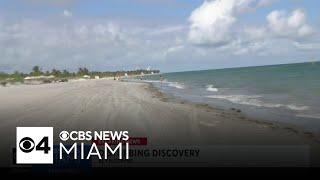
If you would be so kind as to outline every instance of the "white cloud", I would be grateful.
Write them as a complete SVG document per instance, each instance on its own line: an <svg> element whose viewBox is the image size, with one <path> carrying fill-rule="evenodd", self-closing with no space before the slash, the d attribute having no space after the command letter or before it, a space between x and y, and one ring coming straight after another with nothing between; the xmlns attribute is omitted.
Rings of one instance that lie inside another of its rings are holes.
<svg viewBox="0 0 320 180"><path fill-rule="evenodd" d="M194 10L189 18L190 26L188 37L189 41L194 44L201 45L220 46L226 44L232 40L231 28L234 24L236 20L236 14L240 12L244 9L248 7L253 0L216 0L214 1L205 1L201 6Z"/></svg>
<svg viewBox="0 0 320 180"><path fill-rule="evenodd" d="M319 50L320 48L320 43L315 42L307 43L294 42L295 47L299 48L297 49L306 50Z"/></svg>
<svg viewBox="0 0 320 180"><path fill-rule="evenodd" d="M245 46L242 45L244 44L240 44L239 47L234 48L233 54L238 55L247 55L249 53L258 54L259 56L259 53L263 51L266 45L266 43L262 42L253 42L255 43L250 43Z"/></svg>
<svg viewBox="0 0 320 180"><path fill-rule="evenodd" d="M270 13L266 16L267 21L266 25L258 27L259 26L246 26L243 30L243 34L240 33L238 38L245 42L240 49L239 54L252 53L257 53L257 51L250 52L244 50L248 49L248 44L256 43L271 42L273 43L264 43L262 48L268 49L271 54L280 54L279 50L276 49L281 49L283 53L288 52L291 47L292 51L297 49L302 51L307 50L313 50L317 49L318 45L317 43L308 43L315 34L315 29L308 24L306 12L300 9L297 9L288 14L284 11L275 10Z"/></svg>
<svg viewBox="0 0 320 180"><path fill-rule="evenodd" d="M293 42L298 41L306 41L308 37L314 34L315 30L312 26L308 24L306 12L301 9L297 9L289 13L277 10L273 11L266 16L266 24L261 26L253 25L245 25L239 26L240 23L236 23L240 14L251 10L268 6L269 6L279 1L277 0L215 0L211 1L206 1L199 7L192 12L189 18L190 26L189 25L188 39L191 44L201 46L207 46L222 49L227 49L238 55L253 53L264 50L262 49L270 44L265 41L281 42L281 39L286 39L284 44L292 42L290 43L293 48ZM271 52L272 47L268 48Z"/></svg>
<svg viewBox="0 0 320 180"><path fill-rule="evenodd" d="M185 42L184 37L185 33L176 33L175 35L168 33L181 29L174 26L166 25L155 28L154 26L144 25L140 23L135 25L133 22L116 22L105 19L81 19L73 18L68 20L61 18L55 21L48 21L48 19L38 19L24 18L19 20L5 19L0 19L0 57L0 71L21 70L30 70L33 65L40 65L45 70L56 68L62 69L65 68L72 70L76 69L80 66L85 66L90 69L105 70L115 70L125 68L129 69L136 66L144 67L150 65L156 69L155 63L166 60L168 58L174 58L180 51L184 51L183 46ZM154 33L155 29L159 29L159 33Z"/></svg>
<svg viewBox="0 0 320 180"><path fill-rule="evenodd" d="M158 35L167 34L167 35L171 33L174 33L183 31L185 28L185 26L178 25L176 26L171 26L162 28L158 28L155 30L151 32L150 31L150 35Z"/></svg>
<svg viewBox="0 0 320 180"><path fill-rule="evenodd" d="M260 8L261 7L266 7L271 5L279 1L280 0L260 0L259 2L258 0L256 7Z"/></svg>
<svg viewBox="0 0 320 180"><path fill-rule="evenodd" d="M270 35L267 29L263 27L259 27L249 26L250 27L245 27L243 30L243 32L247 39L251 41L262 40L266 38Z"/></svg>
<svg viewBox="0 0 320 180"><path fill-rule="evenodd" d="M310 35L314 32L313 28L307 23L306 13L302 10L301 9L297 9L292 12L293 13L287 14L286 12L282 11L277 11L277 10L272 12L267 16L268 26L271 32L275 34L276 36L288 38L301 38L306 37Z"/></svg>
<svg viewBox="0 0 320 180"><path fill-rule="evenodd" d="M182 45L176 45L178 46L174 46L170 47L164 51L163 55L165 56L165 57L171 53L173 53L181 50L185 47Z"/></svg>
<svg viewBox="0 0 320 180"><path fill-rule="evenodd" d="M64 10L62 14L63 16L68 17L72 17L72 15L73 15L71 11L67 10Z"/></svg>

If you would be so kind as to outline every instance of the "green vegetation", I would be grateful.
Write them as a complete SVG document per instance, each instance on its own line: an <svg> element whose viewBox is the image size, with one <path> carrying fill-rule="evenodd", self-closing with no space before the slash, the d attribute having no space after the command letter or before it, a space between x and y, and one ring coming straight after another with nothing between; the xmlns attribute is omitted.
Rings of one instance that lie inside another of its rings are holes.
<svg viewBox="0 0 320 180"><path fill-rule="evenodd" d="M5 86L6 83L11 82L23 82L24 77L26 77L26 74L21 73L17 71L16 70L13 74L9 74L1 72L0 73L0 81L1 85Z"/></svg>
<svg viewBox="0 0 320 180"><path fill-rule="evenodd" d="M101 78L106 77L110 77L123 76L126 74L130 76L131 75L139 75L142 73L147 74L151 74L151 72L155 73L159 73L161 71L157 70L146 70L142 69L130 71L114 71L116 72L108 71L103 72L95 71L89 71L87 68L83 67L79 68L77 72L70 72L66 70L62 70L53 69L50 71L43 72L39 66L34 66L31 72L29 73L23 73L16 71L12 74L8 73L0 72L0 85L4 86L8 83L21 82L23 82L25 77L30 76L48 76L52 75L56 78L63 82L69 80L67 79L80 78L84 76L84 75L88 75L92 78L96 77L94 76L98 76Z"/></svg>

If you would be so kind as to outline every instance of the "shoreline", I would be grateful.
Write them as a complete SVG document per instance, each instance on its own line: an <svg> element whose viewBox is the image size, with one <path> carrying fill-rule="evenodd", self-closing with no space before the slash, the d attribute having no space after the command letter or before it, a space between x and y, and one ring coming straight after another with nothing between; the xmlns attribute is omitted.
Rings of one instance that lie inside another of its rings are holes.
<svg viewBox="0 0 320 180"><path fill-rule="evenodd" d="M6 162L11 162L11 152L9 147L15 147L15 127L20 126L33 127L31 126L54 127L56 133L65 130L129 130L131 137L148 137L148 145L155 146L194 146L201 147L214 146L218 147L231 146L236 147L240 146L259 147L286 147L293 151L298 147L305 147L310 150L312 165L320 165L319 154L320 144L309 137L299 135L291 129L279 128L270 124L247 118L240 113L229 110L220 110L204 104L195 104L170 98L147 83L127 82L101 79L51 84L14 86L0 89L0 136L9 138L4 139L0 151L0 157ZM58 142L58 134L54 134L54 142ZM277 155L281 158L280 151Z"/></svg>
<svg viewBox="0 0 320 180"><path fill-rule="evenodd" d="M273 122L263 119L259 118L251 117L241 112L241 109L238 109L230 107L229 109L225 109L216 107L214 105L210 105L206 103L198 103L194 102L172 95L167 94L164 92L162 92L150 82L136 82L139 83L144 83L149 85L149 90L151 91L155 91L160 94L159 95L159 99L165 102L170 102L184 104L188 104L193 106L197 108L202 108L206 109L210 111L219 111L224 112L231 113L235 115L239 118L238 120L242 121L246 121L262 125L266 125L272 129L280 129L292 132L300 136L305 138L309 138L317 143L320 143L320 136L317 136L315 133L308 131L302 127L293 124L281 122Z"/></svg>

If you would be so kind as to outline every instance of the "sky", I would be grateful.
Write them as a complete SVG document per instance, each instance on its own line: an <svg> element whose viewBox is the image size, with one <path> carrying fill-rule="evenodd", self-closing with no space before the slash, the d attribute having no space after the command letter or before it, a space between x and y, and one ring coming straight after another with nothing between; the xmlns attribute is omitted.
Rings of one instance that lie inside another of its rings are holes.
<svg viewBox="0 0 320 180"><path fill-rule="evenodd" d="M0 0L0 71L7 72L20 71L29 72L34 65L39 65L43 71L50 70L54 68L75 71L80 67L86 67L91 70L102 71L128 70L146 68L159 69L163 72L168 72L264 65L303 62L320 60L320 1L316 0Z"/></svg>

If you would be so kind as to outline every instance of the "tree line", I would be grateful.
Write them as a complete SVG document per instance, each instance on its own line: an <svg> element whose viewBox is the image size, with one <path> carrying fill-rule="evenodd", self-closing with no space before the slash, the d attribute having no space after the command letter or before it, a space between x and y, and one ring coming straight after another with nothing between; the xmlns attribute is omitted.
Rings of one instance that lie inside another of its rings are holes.
<svg viewBox="0 0 320 180"><path fill-rule="evenodd" d="M85 67L80 67L77 72L70 72L67 70L61 70L55 69L55 68L50 71L41 71L41 70L40 66L34 66L31 72L29 73L24 73L17 71L13 73L8 73L0 72L0 80L5 81L18 81L23 82L23 79L28 76L48 76L52 75L58 78L74 78L81 77L85 75L88 75L92 77L96 76L103 77L107 77L124 76L125 74L130 75L140 75L141 73L148 74L154 73L158 73L161 71L157 70L148 70L142 69L127 71L107 71L103 72L97 71L90 71Z"/></svg>

